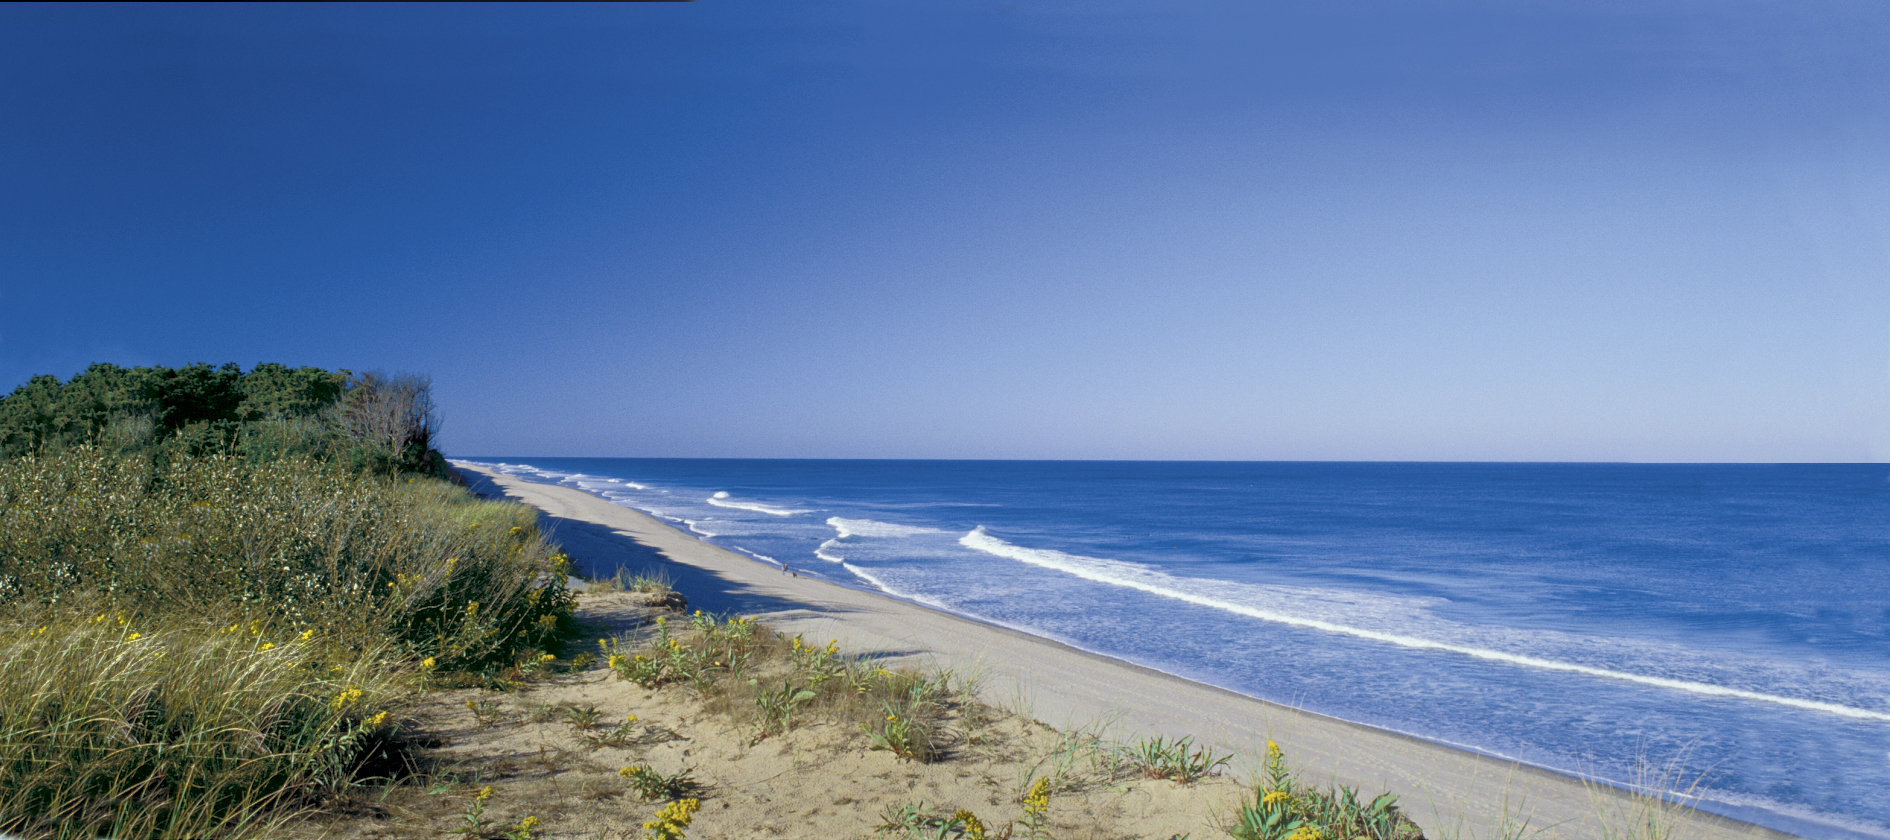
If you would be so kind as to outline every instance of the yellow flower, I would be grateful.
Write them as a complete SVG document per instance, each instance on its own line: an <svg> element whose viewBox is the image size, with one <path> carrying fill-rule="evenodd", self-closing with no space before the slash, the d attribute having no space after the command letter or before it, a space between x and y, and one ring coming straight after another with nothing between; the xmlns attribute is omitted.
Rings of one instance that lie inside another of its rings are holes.
<svg viewBox="0 0 1890 840"><path fill-rule="evenodd" d="M649 836L656 838L683 838L682 829L690 825L693 814L699 810L700 804L699 800L692 798L674 802L659 812L653 820L645 822L643 826Z"/></svg>
<svg viewBox="0 0 1890 840"><path fill-rule="evenodd" d="M489 799L493 793L493 788L489 785L482 788L475 796L475 801L483 803Z"/></svg>
<svg viewBox="0 0 1890 840"><path fill-rule="evenodd" d="M268 651L274 648L276 646L272 643L268 642L264 642L258 649L260 651Z"/></svg>
<svg viewBox="0 0 1890 840"><path fill-rule="evenodd" d="M364 692L361 688L354 686L349 686L334 699L331 704L332 708L338 711L359 701L364 696Z"/></svg>
<svg viewBox="0 0 1890 840"><path fill-rule="evenodd" d="M377 713L364 721L365 725L370 728L375 728L380 726L385 723L388 717L388 712L383 711Z"/></svg>
<svg viewBox="0 0 1890 840"><path fill-rule="evenodd" d="M315 629L304 630L299 639L304 642L308 642L315 636Z"/></svg>
<svg viewBox="0 0 1890 840"><path fill-rule="evenodd" d="M1047 812L1050 789L1050 780L1046 777L1038 779L1031 787L1024 801L1024 809L1027 815L1040 816Z"/></svg>
<svg viewBox="0 0 1890 840"><path fill-rule="evenodd" d="M978 817L968 810L960 809L952 816L952 821L960 823L964 829L963 837L967 840L987 840L986 828Z"/></svg>
<svg viewBox="0 0 1890 840"><path fill-rule="evenodd" d="M638 716L634 714L629 714L626 718L626 724L634 723L638 721Z"/></svg>
<svg viewBox="0 0 1890 840"><path fill-rule="evenodd" d="M134 632L129 634L127 638L128 641L136 641L142 637L140 633Z"/></svg>
<svg viewBox="0 0 1890 840"><path fill-rule="evenodd" d="M1270 806L1279 802L1285 801L1291 798L1289 793L1283 790L1276 790L1267 793L1262 799L1262 806Z"/></svg>
<svg viewBox="0 0 1890 840"><path fill-rule="evenodd" d="M437 665L435 658L431 657L427 657L420 662L422 669L433 669Z"/></svg>
<svg viewBox="0 0 1890 840"><path fill-rule="evenodd" d="M517 826L517 830L522 833L528 833L532 831L539 825L540 821L539 817L527 815Z"/></svg>

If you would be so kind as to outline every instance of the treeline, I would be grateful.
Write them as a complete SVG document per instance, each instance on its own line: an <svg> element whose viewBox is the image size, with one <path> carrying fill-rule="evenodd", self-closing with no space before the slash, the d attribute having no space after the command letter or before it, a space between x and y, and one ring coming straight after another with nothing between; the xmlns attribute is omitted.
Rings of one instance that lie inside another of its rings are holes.
<svg viewBox="0 0 1890 840"><path fill-rule="evenodd" d="M411 374L362 373L264 363L245 373L237 364L133 367L98 362L65 383L50 375L36 376L0 400L0 458L53 453L90 445L116 454L234 454L258 462L300 455L376 472L416 472L445 476L448 470L433 445L439 426L427 376Z"/></svg>

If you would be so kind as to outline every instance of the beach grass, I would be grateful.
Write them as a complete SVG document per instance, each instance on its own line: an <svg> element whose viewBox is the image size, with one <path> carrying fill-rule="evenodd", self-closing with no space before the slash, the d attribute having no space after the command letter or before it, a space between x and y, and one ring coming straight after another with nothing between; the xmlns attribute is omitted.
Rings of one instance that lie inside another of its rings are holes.
<svg viewBox="0 0 1890 840"><path fill-rule="evenodd" d="M537 530L535 510L514 504L481 502L441 480L352 473L333 463L295 458L258 462L233 454L122 454L82 445L60 452L0 460L0 683L0 830L28 837L90 836L145 837L251 836L283 815L314 806L385 757L400 709L429 684L513 680L568 629L571 600L564 587L565 561Z"/></svg>
<svg viewBox="0 0 1890 840"><path fill-rule="evenodd" d="M598 640L608 667L620 678L650 689L673 684L686 687L702 699L704 708L752 731L753 743L787 731L806 719L836 724L859 730L871 749L887 751L903 759L925 762L940 759L962 735L953 733L949 723L978 701L964 679L951 670L888 669L869 660L840 655L838 641L811 645L801 636L788 637L748 618L716 617L698 610L683 621L659 616L641 647L634 650L614 638Z"/></svg>

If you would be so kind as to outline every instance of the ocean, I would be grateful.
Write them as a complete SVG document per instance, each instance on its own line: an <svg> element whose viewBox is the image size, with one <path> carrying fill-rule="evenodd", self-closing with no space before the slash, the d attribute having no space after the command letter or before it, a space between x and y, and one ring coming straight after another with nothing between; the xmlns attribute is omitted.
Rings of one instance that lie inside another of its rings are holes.
<svg viewBox="0 0 1890 840"><path fill-rule="evenodd" d="M625 459L504 457L470 459L521 479L572 486L654 515L759 561L882 592L1260 698L1559 771L1620 783L1652 764L1698 796L1698 807L1812 838L1890 838L1890 468L1880 465L1730 465Z"/></svg>

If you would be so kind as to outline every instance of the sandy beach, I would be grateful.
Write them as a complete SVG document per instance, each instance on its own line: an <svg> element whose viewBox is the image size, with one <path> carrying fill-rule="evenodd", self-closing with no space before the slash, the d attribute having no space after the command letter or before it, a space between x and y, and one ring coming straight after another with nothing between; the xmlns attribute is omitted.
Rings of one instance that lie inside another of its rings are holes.
<svg viewBox="0 0 1890 840"><path fill-rule="evenodd" d="M458 463L479 492L514 498L543 510L546 525L585 575L607 576L616 569L663 570L696 609L751 616L790 635L838 639L845 652L941 666L981 676L986 701L1020 711L1053 726L1068 728L1110 721L1124 734L1191 735L1239 755L1233 767L1245 777L1255 767L1268 739L1278 740L1305 779L1397 794L1405 810L1431 837L1496 838L1505 811L1567 840L1602 837L1595 812L1624 806L1619 793L1595 789L1578 779L1374 728L1273 704L902 600L795 575L709 544L639 512L573 488L530 483ZM1787 834L1696 811L1682 835L1689 838L1786 838ZM1198 632L1178 625L1174 633Z"/></svg>

